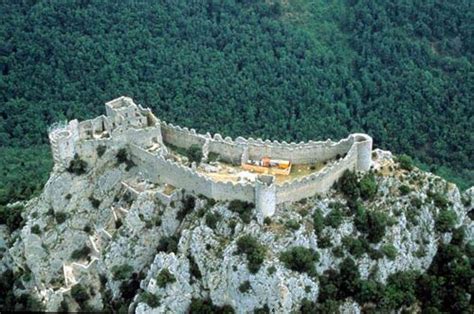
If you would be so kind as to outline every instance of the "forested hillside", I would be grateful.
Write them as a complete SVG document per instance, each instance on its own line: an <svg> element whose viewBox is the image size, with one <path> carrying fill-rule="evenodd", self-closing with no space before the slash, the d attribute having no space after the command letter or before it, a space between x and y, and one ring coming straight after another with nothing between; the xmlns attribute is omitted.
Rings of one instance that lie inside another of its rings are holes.
<svg viewBox="0 0 474 314"><path fill-rule="evenodd" d="M217 132L234 137L240 135L294 141L345 137L350 132L367 132L373 136L376 146L398 153L407 153L436 173L443 175L464 188L474 184L473 151L474 147L473 2L469 0L397 1L249 1L216 0L200 1L114 1L104 0L58 1L25 1L0 1L0 204L29 197L41 188L52 164L47 143L47 127L56 121L89 118L104 112L103 103L121 95L131 96L137 102L152 108L161 119L204 132Z"/></svg>

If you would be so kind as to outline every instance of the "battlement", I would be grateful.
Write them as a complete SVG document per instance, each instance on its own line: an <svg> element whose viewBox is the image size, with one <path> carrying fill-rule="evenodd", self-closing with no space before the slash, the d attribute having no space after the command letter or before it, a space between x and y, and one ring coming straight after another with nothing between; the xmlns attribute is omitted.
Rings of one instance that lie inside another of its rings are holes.
<svg viewBox="0 0 474 314"><path fill-rule="evenodd" d="M369 171L371 164L372 138L365 134L351 134L346 138L336 142L330 140L293 143L238 137L234 139L216 134L198 134L196 130L178 126L160 120L154 116L150 109L135 104L131 98L121 97L106 103L106 115L78 123L76 119L66 124L56 125L50 129L49 135L54 159L57 169L65 169L76 153L92 162L98 158L96 151L99 145L116 149L128 147L132 159L149 181L157 183L163 183L217 200L240 200L254 203L262 216L273 216L277 205L286 202L292 202L327 191L346 169L362 171ZM294 165L288 178L282 181L273 175L259 175L241 167L242 160L259 160L264 157L288 160ZM169 148L174 147L186 150L193 146L200 148L204 157L201 166L183 163L172 154ZM216 175L216 170L226 168L228 172ZM210 155L218 156L218 161L208 161ZM316 169L315 165L322 165L320 170L310 170ZM302 172L301 167L307 170Z"/></svg>

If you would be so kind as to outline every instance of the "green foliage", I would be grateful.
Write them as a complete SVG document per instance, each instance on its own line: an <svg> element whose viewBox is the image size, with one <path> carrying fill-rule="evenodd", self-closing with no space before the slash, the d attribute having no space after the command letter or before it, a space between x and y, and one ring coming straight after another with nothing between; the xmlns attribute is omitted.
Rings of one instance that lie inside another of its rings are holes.
<svg viewBox="0 0 474 314"><path fill-rule="evenodd" d="M221 307L214 305L210 299L204 299L206 300L192 298L190 306L187 313L206 314L214 313L219 314L233 314L234 312L233 308L229 305L225 305Z"/></svg>
<svg viewBox="0 0 474 314"><path fill-rule="evenodd" d="M79 175L85 174L87 171L87 166L88 168L87 162L86 162L80 158L78 154L75 154L74 158L71 160L67 169L67 171L74 174Z"/></svg>
<svg viewBox="0 0 474 314"><path fill-rule="evenodd" d="M450 232L455 227L457 220L457 216L455 212L453 210L443 209L438 214L435 221L435 226L437 231L442 233L446 232Z"/></svg>
<svg viewBox="0 0 474 314"><path fill-rule="evenodd" d="M123 265L116 265L111 268L111 271L113 275L113 279L116 280L126 280L130 278L132 274L133 270L133 269L130 265L126 264L121 264Z"/></svg>
<svg viewBox="0 0 474 314"><path fill-rule="evenodd" d="M145 303L152 308L155 308L159 306L160 304L160 298L157 296L151 293L145 291L139 295L139 302L143 302Z"/></svg>
<svg viewBox="0 0 474 314"><path fill-rule="evenodd" d="M80 284L75 284L71 289L71 295L74 299L81 307L82 308L85 302L89 300L90 298L90 296L87 290L84 286Z"/></svg>
<svg viewBox="0 0 474 314"><path fill-rule="evenodd" d="M199 145L194 144L189 147L187 156L190 162L196 162L198 165L201 161L203 156L202 149Z"/></svg>
<svg viewBox="0 0 474 314"><path fill-rule="evenodd" d="M355 172L347 170L345 170L343 174L336 183L336 189L345 195L348 199L355 200L359 197L360 193L358 179L357 181L357 176Z"/></svg>
<svg viewBox="0 0 474 314"><path fill-rule="evenodd" d="M386 257L387 255L387 258L393 261L396 257L398 253L395 247L391 244L386 244L381 247L381 250Z"/></svg>
<svg viewBox="0 0 474 314"><path fill-rule="evenodd" d="M24 221L21 215L21 214L24 209L24 207L20 205L9 207L0 205L0 224L6 224L10 230L10 232L12 232L18 229L23 227L24 223Z"/></svg>
<svg viewBox="0 0 474 314"><path fill-rule="evenodd" d="M383 295L380 302L380 306L384 308L391 309L397 309L403 306L410 306L416 301L416 297L415 293L416 289L416 279L418 275L416 272L410 271L404 272L399 272L392 274L388 277L386 286L384 290Z"/></svg>
<svg viewBox="0 0 474 314"><path fill-rule="evenodd" d="M189 255L188 257L190 265L190 272L193 277L197 279L201 279L202 277L202 275L198 266L193 257L194 256Z"/></svg>
<svg viewBox="0 0 474 314"><path fill-rule="evenodd" d="M378 243L382 239L385 234L386 228L389 222L389 218L386 213L375 210L368 211L362 206L358 204L356 211L356 215L354 221L356 227L360 232L365 234L369 242L374 243Z"/></svg>
<svg viewBox="0 0 474 314"><path fill-rule="evenodd" d="M263 245L258 242L258 240L250 235L244 235L237 240L237 252L240 254L246 254L248 264L248 268L251 273L257 273L259 270L265 258L266 249Z"/></svg>
<svg viewBox="0 0 474 314"><path fill-rule="evenodd" d="M206 225L210 227L211 229L215 229L217 225L217 224L221 219L221 215L218 213L210 212L206 214L205 219Z"/></svg>
<svg viewBox="0 0 474 314"><path fill-rule="evenodd" d="M180 210L178 212L177 210L176 218L177 220L182 221L195 207L196 201L195 197L191 195L187 195L182 201L182 206Z"/></svg>
<svg viewBox="0 0 474 314"><path fill-rule="evenodd" d="M410 156L403 154L402 153L398 159L399 164L402 169L410 171L413 169L413 162Z"/></svg>
<svg viewBox="0 0 474 314"><path fill-rule="evenodd" d="M375 181L375 177L373 173L369 173L365 175L364 175L359 184L360 194L361 197L366 200L371 199L373 199L376 194L378 189L377 182Z"/></svg>
<svg viewBox="0 0 474 314"><path fill-rule="evenodd" d="M251 286L250 281L247 280L240 284L239 289L239 290L241 293L245 293L249 291L251 288Z"/></svg>
<svg viewBox="0 0 474 314"><path fill-rule="evenodd" d="M87 258L90 253L91 253L91 249L87 246L83 246L82 248L74 250L71 254L71 259L75 260Z"/></svg>
<svg viewBox="0 0 474 314"><path fill-rule="evenodd" d="M286 229L287 228L291 230L298 230L300 228L300 224L297 220L293 219L290 219L285 222Z"/></svg>
<svg viewBox="0 0 474 314"><path fill-rule="evenodd" d="M318 252L310 248L306 248L301 246L295 246L285 251L280 254L280 259L284 264L288 268L295 271L308 273L310 275L315 275L315 263L319 261L320 256Z"/></svg>
<svg viewBox="0 0 474 314"><path fill-rule="evenodd" d="M347 236L342 239L342 244L346 247L350 254L357 258L360 258L364 253L368 252L369 248L369 245L367 241L363 238L355 238L351 236Z"/></svg>
<svg viewBox="0 0 474 314"><path fill-rule="evenodd" d="M162 269L158 275L156 279L157 284L158 286L163 288L169 283L177 282L176 281L176 279L174 275L170 273L171 272L167 269Z"/></svg>
<svg viewBox="0 0 474 314"><path fill-rule="evenodd" d="M411 191L410 187L404 184L399 187L400 195L402 195L402 196L406 195L411 192Z"/></svg>
<svg viewBox="0 0 474 314"><path fill-rule="evenodd" d="M130 159L129 154L126 148L121 148L117 151L116 155L117 163L120 164L125 164L126 166L126 171L128 171L133 167L135 166L135 163Z"/></svg>
<svg viewBox="0 0 474 314"><path fill-rule="evenodd" d="M315 234L320 235L323 229L324 229L325 223L324 218L320 209L316 209L312 217L313 219L313 226Z"/></svg>
<svg viewBox="0 0 474 314"><path fill-rule="evenodd" d="M337 228L342 224L343 220L342 212L338 209L334 209L326 216L325 221L325 225L335 228Z"/></svg>
<svg viewBox="0 0 474 314"><path fill-rule="evenodd" d="M68 217L68 214L64 212L58 212L54 214L55 219L58 224L61 224L65 222Z"/></svg>
<svg viewBox="0 0 474 314"><path fill-rule="evenodd" d="M35 225L31 227L31 233L33 233L39 235L41 234L41 229L39 225L35 224Z"/></svg>
<svg viewBox="0 0 474 314"><path fill-rule="evenodd" d="M176 236L172 236L168 237L162 237L159 241L159 243L157 249L158 252L175 253L177 253L179 238Z"/></svg>
<svg viewBox="0 0 474 314"><path fill-rule="evenodd" d="M89 201L90 201L92 206L97 209L97 207L98 209L101 203L101 201L97 199L92 195L89 196Z"/></svg>
<svg viewBox="0 0 474 314"><path fill-rule="evenodd" d="M99 158L103 156L103 155L107 149L107 147L103 145L99 145L98 147L97 145L96 151Z"/></svg>
<svg viewBox="0 0 474 314"><path fill-rule="evenodd" d="M252 218L252 213L254 206L254 204L238 200L232 200L229 204L228 208L232 211L238 213L240 218L241 218L244 223L250 223L250 222Z"/></svg>

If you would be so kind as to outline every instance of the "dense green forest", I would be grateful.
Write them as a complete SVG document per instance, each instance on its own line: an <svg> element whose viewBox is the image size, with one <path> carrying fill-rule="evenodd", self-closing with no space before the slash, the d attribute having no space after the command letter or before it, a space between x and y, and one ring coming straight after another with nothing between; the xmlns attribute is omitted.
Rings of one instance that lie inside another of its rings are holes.
<svg viewBox="0 0 474 314"><path fill-rule="evenodd" d="M103 103L120 95L126 95L151 108L162 119L205 132L217 132L234 137L240 135L292 141L346 137L349 132L362 131L373 135L377 147L412 155L418 163L466 188L474 184L473 151L474 147L473 64L473 2L469 0L395 1L354 0L324 1L276 1L226 0L189 1L170 0L156 1L108 1L103 0L45 1L0 1L0 204L28 198L40 190L52 166L46 128L54 122L72 118L87 119L104 112Z"/></svg>

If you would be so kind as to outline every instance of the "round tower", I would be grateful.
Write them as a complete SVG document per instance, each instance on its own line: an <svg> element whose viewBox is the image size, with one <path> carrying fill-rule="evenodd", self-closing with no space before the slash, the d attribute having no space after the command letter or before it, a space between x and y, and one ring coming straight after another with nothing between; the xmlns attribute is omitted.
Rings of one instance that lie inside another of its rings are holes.
<svg viewBox="0 0 474 314"><path fill-rule="evenodd" d="M64 125L56 124L50 128L49 136L52 152L54 163L57 168L63 169L67 167L70 160L74 159L75 151L75 143L78 137L78 123L76 119L68 123L70 124Z"/></svg>
<svg viewBox="0 0 474 314"><path fill-rule="evenodd" d="M263 214L263 217L273 216L275 212L276 204L276 186L274 183L274 176L264 175L259 175L255 183L255 201L256 209Z"/></svg>
<svg viewBox="0 0 474 314"><path fill-rule="evenodd" d="M357 133L352 135L354 138L355 145L357 145L357 159L356 170L361 171L369 171L372 163L371 155L372 153L372 148L373 140L368 134Z"/></svg>

